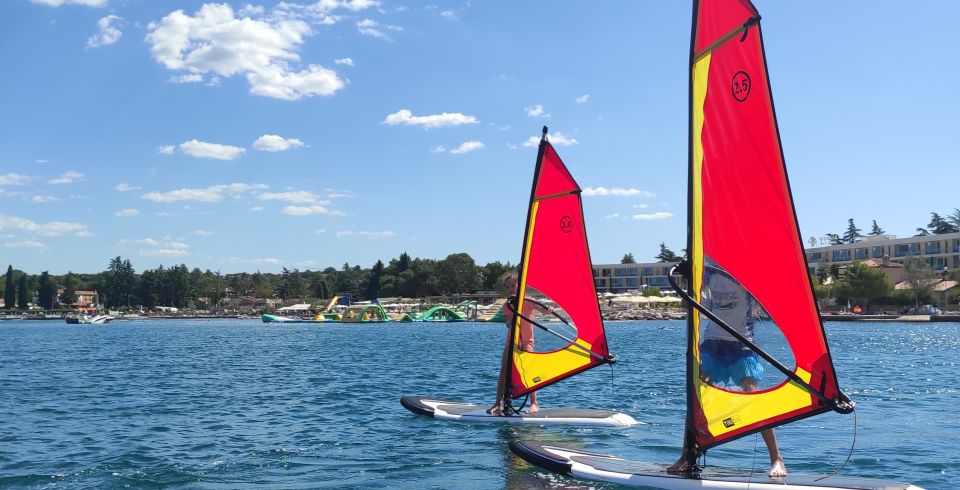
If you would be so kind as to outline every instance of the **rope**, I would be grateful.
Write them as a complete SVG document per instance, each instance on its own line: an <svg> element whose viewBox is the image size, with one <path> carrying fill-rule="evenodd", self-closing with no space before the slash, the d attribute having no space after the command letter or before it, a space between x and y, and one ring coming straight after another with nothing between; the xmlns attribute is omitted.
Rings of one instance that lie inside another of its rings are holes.
<svg viewBox="0 0 960 490"><path fill-rule="evenodd" d="M854 416L854 423L853 434L851 444L846 460L837 468L831 473L823 477L819 478L813 481L818 481L829 478L835 475L851 460L856 441L857 423L856 411L854 408L853 412Z"/></svg>

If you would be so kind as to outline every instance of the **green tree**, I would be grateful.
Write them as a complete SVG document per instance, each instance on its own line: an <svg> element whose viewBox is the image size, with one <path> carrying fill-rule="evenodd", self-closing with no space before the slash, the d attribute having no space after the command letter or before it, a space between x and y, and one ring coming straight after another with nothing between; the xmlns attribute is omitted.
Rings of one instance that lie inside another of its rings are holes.
<svg viewBox="0 0 960 490"><path fill-rule="evenodd" d="M847 267L844 277L833 289L833 294L842 301L853 299L864 299L867 307L871 301L888 296L893 290L893 285L881 269L867 267L861 262L854 262Z"/></svg>
<svg viewBox="0 0 960 490"><path fill-rule="evenodd" d="M837 234L828 233L826 236L828 238L830 245L836 245L843 244L844 242L842 238Z"/></svg>
<svg viewBox="0 0 960 490"><path fill-rule="evenodd" d="M635 264L636 262L632 253L626 253L621 260L620 264Z"/></svg>
<svg viewBox="0 0 960 490"><path fill-rule="evenodd" d="M879 226L876 221L877 220L873 220L872 225L872 231L868 234L872 236L877 236L885 234L885 231L881 228Z"/></svg>
<svg viewBox="0 0 960 490"><path fill-rule="evenodd" d="M915 258L911 258L904 263L905 279L909 286L912 293L915 306L919 306L921 300L925 302L931 299L933 291L933 286L936 276L932 267L923 260Z"/></svg>
<svg viewBox="0 0 960 490"><path fill-rule="evenodd" d="M16 294L16 285L14 271L11 264L9 265L5 277L4 298L5 304L4 308L9 310L15 308Z"/></svg>
<svg viewBox="0 0 960 490"><path fill-rule="evenodd" d="M955 229L960 230L960 208L955 208L953 212L949 216L947 219L949 222Z"/></svg>
<svg viewBox="0 0 960 490"><path fill-rule="evenodd" d="M60 298L61 305L70 307L79 299L76 293L78 280L75 274L69 271L64 278L64 290Z"/></svg>
<svg viewBox="0 0 960 490"><path fill-rule="evenodd" d="M480 283L478 269L474 260L468 253L455 253L448 256L437 264L435 271L436 275L434 279L439 286L441 293L448 294L454 293L458 294L478 290Z"/></svg>
<svg viewBox="0 0 960 490"><path fill-rule="evenodd" d="M53 309L56 293L56 287L47 271L42 271L39 281L38 296L38 304L41 308L48 309Z"/></svg>
<svg viewBox="0 0 960 490"><path fill-rule="evenodd" d="M954 233L958 231L958 228L935 212L931 212L931 219L926 228L933 234L941 234Z"/></svg>
<svg viewBox="0 0 960 490"><path fill-rule="evenodd" d="M676 262L680 260L680 258L662 242L659 244L660 249L660 253L655 258L660 262Z"/></svg>
<svg viewBox="0 0 960 490"><path fill-rule="evenodd" d="M498 261L491 262L483 266L481 271L482 277L482 289L489 290L495 290L498 286L498 282L502 276L506 273L515 271L515 267L510 264L511 263L504 264Z"/></svg>
<svg viewBox="0 0 960 490"><path fill-rule="evenodd" d="M854 221L851 217L848 221L848 228L843 237L843 243L855 243L859 241L862 236L860 233L861 229L859 229L854 223Z"/></svg>
<svg viewBox="0 0 960 490"><path fill-rule="evenodd" d="M382 261L378 260L372 268L367 277L366 286L364 289L365 296L371 299L379 297L381 286L381 280L384 275L384 271L385 267Z"/></svg>
<svg viewBox="0 0 960 490"><path fill-rule="evenodd" d="M642 296L662 296L661 289L656 286L648 286L642 291Z"/></svg>
<svg viewBox="0 0 960 490"><path fill-rule="evenodd" d="M28 278L26 273L21 273L18 280L17 297L17 305L18 309L25 310L29 309L29 300L32 295L28 285Z"/></svg>

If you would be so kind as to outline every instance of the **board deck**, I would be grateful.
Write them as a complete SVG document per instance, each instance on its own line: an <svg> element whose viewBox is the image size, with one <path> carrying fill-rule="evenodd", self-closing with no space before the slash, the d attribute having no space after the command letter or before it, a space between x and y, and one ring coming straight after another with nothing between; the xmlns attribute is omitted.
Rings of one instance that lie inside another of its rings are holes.
<svg viewBox="0 0 960 490"><path fill-rule="evenodd" d="M591 409L559 408L543 409L534 414L523 413L511 416L501 416L488 414L484 411L489 407L471 403L416 396L406 396L401 399L401 405L413 413L438 419L480 423L497 423L520 424L600 426L617 427L628 427L638 423L635 419L623 413L607 410Z"/></svg>
<svg viewBox="0 0 960 490"><path fill-rule="evenodd" d="M770 478L763 472L716 468L708 468L696 475L671 475L666 472L667 465L622 459L614 456L546 445L535 442L513 440L509 445L512 452L534 465L547 470L589 480L613 482L625 485L659 488L669 490L704 489L799 490L849 489L858 490L923 490L918 487L905 483L855 477L791 474L784 478Z"/></svg>

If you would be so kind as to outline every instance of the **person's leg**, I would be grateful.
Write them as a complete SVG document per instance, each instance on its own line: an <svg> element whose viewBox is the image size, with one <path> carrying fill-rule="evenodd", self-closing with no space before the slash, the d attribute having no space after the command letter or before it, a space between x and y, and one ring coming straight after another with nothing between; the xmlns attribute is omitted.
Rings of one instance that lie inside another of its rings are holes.
<svg viewBox="0 0 960 490"><path fill-rule="evenodd" d="M773 429L767 429L760 432L767 447L770 459L771 465L768 476L775 478L781 478L786 476L787 472L783 458L779 450L775 434ZM746 392L758 390L758 382L753 377L744 377L741 381L741 386Z"/></svg>
<svg viewBox="0 0 960 490"><path fill-rule="evenodd" d="M535 391L530 394L530 406L527 411L527 413L532 414L539 412L539 407L537 399L537 392ZM534 347L532 343L527 343L523 345L523 350L529 352L534 352Z"/></svg>
<svg viewBox="0 0 960 490"><path fill-rule="evenodd" d="M501 409L504 396L504 387L505 381L508 351L508 344L505 344L504 347L501 360L501 366L499 371L496 394L496 400L494 405L487 410L487 413L494 415L501 415L502 413Z"/></svg>

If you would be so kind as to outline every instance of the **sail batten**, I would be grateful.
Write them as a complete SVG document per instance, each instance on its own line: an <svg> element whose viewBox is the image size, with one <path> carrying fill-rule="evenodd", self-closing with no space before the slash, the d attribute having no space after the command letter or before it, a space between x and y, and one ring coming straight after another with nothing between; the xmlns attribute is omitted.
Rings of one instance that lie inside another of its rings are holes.
<svg viewBox="0 0 960 490"><path fill-rule="evenodd" d="M690 56L690 157L688 245L690 265L690 296L710 314L691 308L688 322L689 340L687 440L694 440L698 452L747 434L836 408L841 395L812 290L784 162L767 71L758 11L747 0L701 0L696 2ZM738 335L732 335L722 324L733 326ZM758 246L757 233L763 233L762 246Z"/></svg>
<svg viewBox="0 0 960 490"><path fill-rule="evenodd" d="M583 371L611 361L597 299L582 210L581 189L545 136L541 142L531 195L519 276L518 294L515 303L516 312L511 330L509 393L512 398L520 397Z"/></svg>

